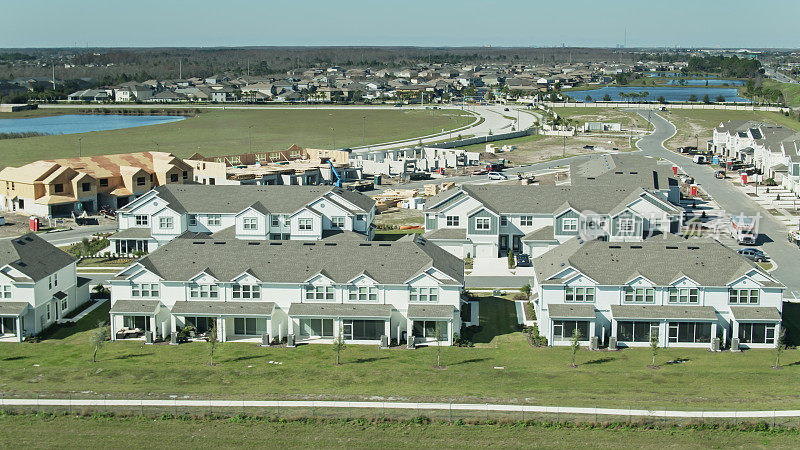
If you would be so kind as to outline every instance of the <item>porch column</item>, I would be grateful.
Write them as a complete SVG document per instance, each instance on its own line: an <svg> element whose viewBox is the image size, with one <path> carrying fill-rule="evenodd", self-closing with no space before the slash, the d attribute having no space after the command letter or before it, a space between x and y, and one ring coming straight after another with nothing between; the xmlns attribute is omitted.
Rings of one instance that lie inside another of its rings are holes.
<svg viewBox="0 0 800 450"><path fill-rule="evenodd" d="M739 330L740 326L738 320L734 319L732 322L732 329L731 334L729 338L731 339L740 337L739 336ZM777 337L777 327L776 329L776 339Z"/></svg>
<svg viewBox="0 0 800 450"><path fill-rule="evenodd" d="M596 320L590 320L589 325L589 336L587 336L587 341L591 341L591 337L596 336Z"/></svg>
<svg viewBox="0 0 800 450"><path fill-rule="evenodd" d="M156 320L155 315L152 316L148 317L147 321L148 320L150 324L150 330L152 334L154 340L158 337Z"/></svg>
<svg viewBox="0 0 800 450"><path fill-rule="evenodd" d="M23 331L21 327L21 316L17 316L15 320L17 333L16 332L17 338L17 342L20 343L22 342L22 337Z"/></svg>
<svg viewBox="0 0 800 450"><path fill-rule="evenodd" d="M288 334L294 334L294 317L293 319L290 315L288 318Z"/></svg>
<svg viewBox="0 0 800 450"><path fill-rule="evenodd" d="M711 327L711 340L713 343L713 339L717 337L717 329L718 325L717 322L712 322ZM713 344L709 343L711 349Z"/></svg>
<svg viewBox="0 0 800 450"><path fill-rule="evenodd" d="M170 335L171 333L175 333L177 332L177 328L176 317L174 314L170 314Z"/></svg>
<svg viewBox="0 0 800 450"><path fill-rule="evenodd" d="M385 320L384 335L386 335L388 340L391 341L391 320L390 318Z"/></svg>
<svg viewBox="0 0 800 450"><path fill-rule="evenodd" d="M453 345L453 319L449 319L447 323L447 328L448 332L447 339L447 345Z"/></svg>
<svg viewBox="0 0 800 450"><path fill-rule="evenodd" d="M217 338L219 342L225 342L226 337L225 322L225 318L222 316L220 316L215 319L217 324L216 329L217 334Z"/></svg>
<svg viewBox="0 0 800 450"><path fill-rule="evenodd" d="M110 340L115 342L116 338L116 329L115 331L116 314L111 313L110 316Z"/></svg>
<svg viewBox="0 0 800 450"><path fill-rule="evenodd" d="M406 328L407 334L407 343L410 339L413 333L413 321L411 318L407 318L407 330Z"/></svg>
<svg viewBox="0 0 800 450"><path fill-rule="evenodd" d="M775 343L775 347L777 347L780 334L781 330L781 322L779 322L775 324L775 332L774 337ZM738 338L738 333L737 336Z"/></svg>
<svg viewBox="0 0 800 450"><path fill-rule="evenodd" d="M616 319L612 317L611 324L611 337L617 339L617 328L618 328Z"/></svg>

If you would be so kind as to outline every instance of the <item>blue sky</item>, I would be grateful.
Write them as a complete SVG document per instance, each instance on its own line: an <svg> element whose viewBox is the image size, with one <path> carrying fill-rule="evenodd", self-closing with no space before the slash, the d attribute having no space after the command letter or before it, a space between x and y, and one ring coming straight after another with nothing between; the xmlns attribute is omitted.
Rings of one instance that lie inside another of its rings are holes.
<svg viewBox="0 0 800 450"><path fill-rule="evenodd" d="M367 45L454 46L553 46L558 45L607 47L622 43L627 28L628 46L780 47L797 48L800 44L795 21L800 15L800 1L794 0L637 0L573 0L569 1L509 0L480 1L468 0L389 1L319 0L290 1L282 0L139 0L122 2L117 0L3 0L0 14L4 16L0 47L139 46Z"/></svg>

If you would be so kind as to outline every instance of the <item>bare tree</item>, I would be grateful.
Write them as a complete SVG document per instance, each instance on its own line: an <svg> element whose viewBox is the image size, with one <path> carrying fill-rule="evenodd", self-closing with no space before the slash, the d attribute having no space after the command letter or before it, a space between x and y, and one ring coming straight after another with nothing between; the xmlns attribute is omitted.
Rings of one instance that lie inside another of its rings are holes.
<svg viewBox="0 0 800 450"><path fill-rule="evenodd" d="M650 340L650 347L652 354L652 366L656 368L656 357L659 349L658 336L658 335L651 333Z"/></svg>
<svg viewBox="0 0 800 450"><path fill-rule="evenodd" d="M440 361L441 348L441 344L446 338L446 332L447 326L442 327L441 322L436 322L435 332L435 336L437 347L437 363L436 367L438 368L442 367Z"/></svg>
<svg viewBox="0 0 800 450"><path fill-rule="evenodd" d="M214 353L219 341L217 333L217 322L215 318L213 325L209 331L209 336L208 340L210 356L210 365L214 367Z"/></svg>
<svg viewBox="0 0 800 450"><path fill-rule="evenodd" d="M781 367L780 361L783 351L785 350L786 346L785 330L781 327L778 337L776 345L776 365L773 367L777 369Z"/></svg>

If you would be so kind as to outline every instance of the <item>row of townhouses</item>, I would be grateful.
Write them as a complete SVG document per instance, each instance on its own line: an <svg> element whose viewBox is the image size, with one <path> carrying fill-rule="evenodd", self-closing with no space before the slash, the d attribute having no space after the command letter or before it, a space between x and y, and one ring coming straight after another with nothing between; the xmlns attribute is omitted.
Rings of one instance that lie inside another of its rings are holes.
<svg viewBox="0 0 800 450"><path fill-rule="evenodd" d="M88 284L89 280L76 275L77 260L36 235L31 233L17 238L0 240L0 342L20 342L25 338L38 334L65 317L89 299Z"/></svg>
<svg viewBox="0 0 800 450"><path fill-rule="evenodd" d="M389 243L346 241L333 242L196 239L183 237L174 240L126 268L111 280L111 326L113 339L147 336L166 339L188 326L193 327L194 338L201 338L214 329L221 341L312 343L329 343L339 336L349 343L387 345L391 342L430 343L438 339L448 346L460 328L461 292L464 285L462 261L419 237Z"/></svg>
<svg viewBox="0 0 800 450"><path fill-rule="evenodd" d="M458 257L496 257L511 252L528 254L535 257L576 236L613 241L640 241L652 234L678 233L682 219L682 210L671 203L679 198L677 181L673 178L671 167L659 165L655 160L636 156L605 156L592 159L579 167L573 168L571 175L572 185L547 186L531 185L465 185L459 189L447 190L427 200L425 207L425 237Z"/></svg>
<svg viewBox="0 0 800 450"><path fill-rule="evenodd" d="M330 186L283 186L227 185L221 186L187 184L160 186L141 196L118 212L118 232L110 236L110 252L116 254L147 253L187 232L254 240L316 240L337 237L371 240L374 234L375 200L359 192Z"/></svg>
<svg viewBox="0 0 800 450"><path fill-rule="evenodd" d="M733 250L711 240L685 240L677 237L661 238L654 237L638 243L571 240L535 259L532 297L539 331L553 345L568 345L576 329L580 334L580 341L591 346L625 347L650 345L650 337L657 337L659 345L665 347L700 347L718 350L726 345L733 349L775 347L780 332L783 285Z"/></svg>
<svg viewBox="0 0 800 450"><path fill-rule="evenodd" d="M715 153L753 165L760 170L765 178L771 178L791 191L800 194L800 133L782 126L741 120L724 122L714 129L711 143L712 149Z"/></svg>

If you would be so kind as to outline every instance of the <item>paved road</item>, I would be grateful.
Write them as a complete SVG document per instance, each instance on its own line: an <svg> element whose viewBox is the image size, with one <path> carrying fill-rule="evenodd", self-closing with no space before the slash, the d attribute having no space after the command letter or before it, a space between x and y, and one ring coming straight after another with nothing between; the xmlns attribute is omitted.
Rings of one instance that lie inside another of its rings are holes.
<svg viewBox="0 0 800 450"><path fill-rule="evenodd" d="M637 144L644 154L666 159L681 167L686 173L695 178L696 182L725 210L732 215L744 214L750 216L760 215L759 227L761 248L777 263L777 269L770 273L787 286L786 297L800 298L800 277L797 270L800 259L800 248L787 242L787 228L763 208L729 182L714 178L714 169L707 165L695 165L689 157L667 150L662 143L676 132L675 126L658 114L652 113L651 120L655 126L655 132L641 139ZM647 111L637 110L638 113L647 120Z"/></svg>
<svg viewBox="0 0 800 450"><path fill-rule="evenodd" d="M49 233L40 234L40 237L54 245L59 246L71 244L79 242L84 238L91 238L92 235L96 233L102 233L115 232L117 229L117 223L113 224L92 226L85 226L69 230Z"/></svg>

